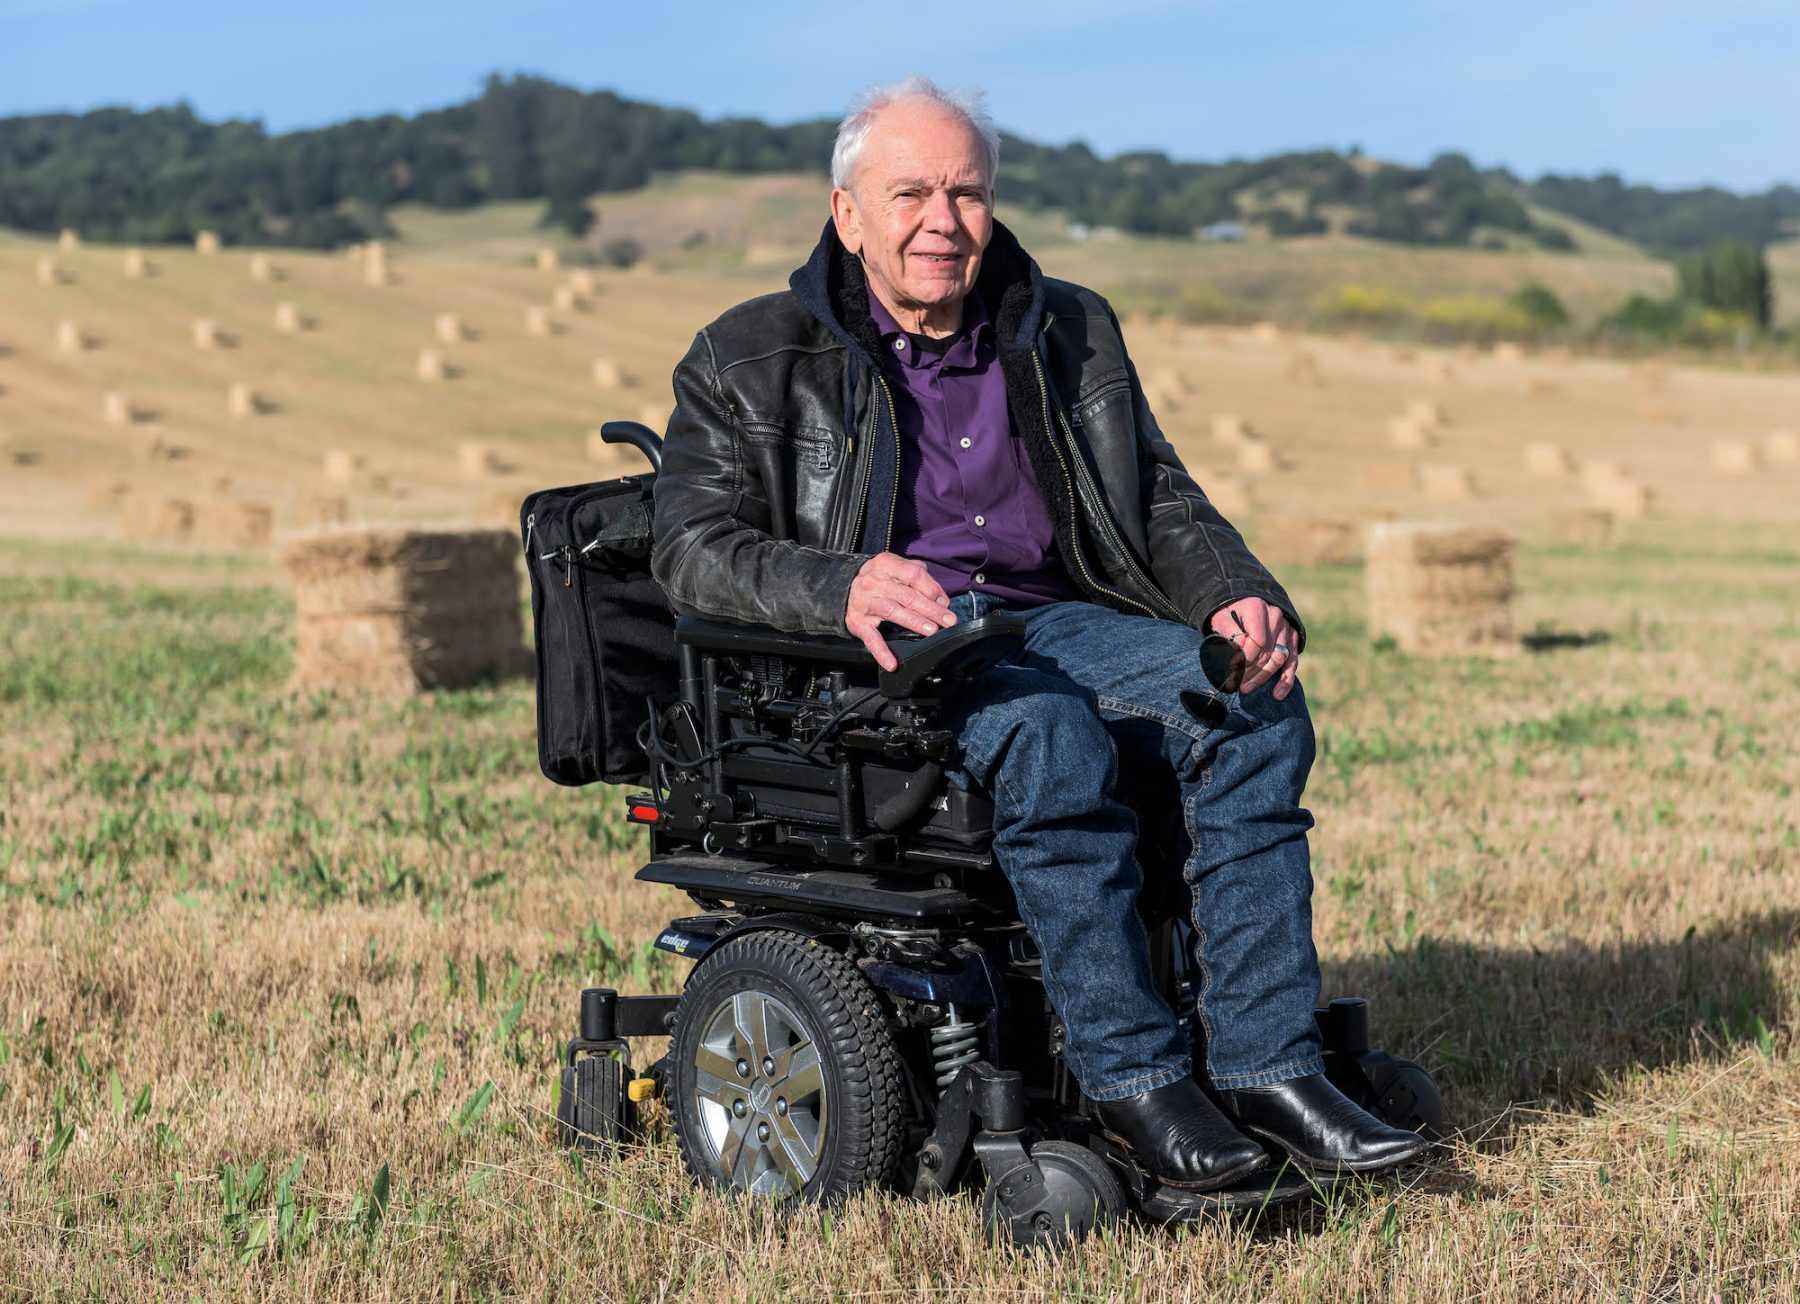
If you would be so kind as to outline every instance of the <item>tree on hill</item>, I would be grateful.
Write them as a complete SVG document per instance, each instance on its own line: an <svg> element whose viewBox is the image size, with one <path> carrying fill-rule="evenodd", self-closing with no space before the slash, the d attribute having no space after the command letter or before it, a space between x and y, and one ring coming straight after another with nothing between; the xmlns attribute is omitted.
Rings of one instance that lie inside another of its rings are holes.
<svg viewBox="0 0 1800 1304"><path fill-rule="evenodd" d="M1769 268L1762 250L1734 241L1725 241L1678 260L1677 267L1681 297L1706 308L1743 316L1765 331L1771 323L1773 312L1773 292Z"/></svg>

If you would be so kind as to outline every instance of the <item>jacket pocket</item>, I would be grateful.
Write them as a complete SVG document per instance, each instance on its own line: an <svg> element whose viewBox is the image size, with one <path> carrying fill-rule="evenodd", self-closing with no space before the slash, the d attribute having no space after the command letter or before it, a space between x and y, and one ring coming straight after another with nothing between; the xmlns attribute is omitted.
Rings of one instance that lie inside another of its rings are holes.
<svg viewBox="0 0 1800 1304"><path fill-rule="evenodd" d="M842 437L827 429L809 426L796 426L780 421L746 418L741 423L746 439L753 444L780 447L790 450L796 468L822 472L834 469L839 460L843 442Z"/></svg>

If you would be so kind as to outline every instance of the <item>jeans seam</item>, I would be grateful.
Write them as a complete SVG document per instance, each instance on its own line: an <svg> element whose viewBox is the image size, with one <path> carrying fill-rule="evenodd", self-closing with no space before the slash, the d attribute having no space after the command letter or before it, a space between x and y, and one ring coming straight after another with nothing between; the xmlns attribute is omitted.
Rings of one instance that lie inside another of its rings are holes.
<svg viewBox="0 0 1800 1304"><path fill-rule="evenodd" d="M1155 1090L1191 1075L1191 1067L1176 1066L1143 1073L1123 1081L1100 1088L1109 1100L1125 1094L1142 1094L1136 1087L1144 1091ZM1093 1094L1085 1091L1091 1101L1101 1099ZM1141 1086L1154 1080L1157 1085L1148 1087Z"/></svg>
<svg viewBox="0 0 1800 1304"><path fill-rule="evenodd" d="M1266 1077L1271 1074L1284 1073L1289 1069L1315 1067L1322 1069L1323 1059L1315 1054L1302 1059L1248 1073L1209 1075L1215 1083L1221 1083L1246 1079Z"/></svg>
<svg viewBox="0 0 1800 1304"><path fill-rule="evenodd" d="M1196 727L1162 711L1113 698L1096 696L1096 703L1100 709L1153 720L1190 738L1197 743L1204 742L1208 731Z"/></svg>

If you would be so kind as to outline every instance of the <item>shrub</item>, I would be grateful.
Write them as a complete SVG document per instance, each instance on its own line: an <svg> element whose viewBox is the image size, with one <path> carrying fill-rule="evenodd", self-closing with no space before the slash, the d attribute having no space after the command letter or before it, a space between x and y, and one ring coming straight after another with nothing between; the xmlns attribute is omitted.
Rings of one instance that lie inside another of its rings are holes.
<svg viewBox="0 0 1800 1304"><path fill-rule="evenodd" d="M1403 292L1387 287L1348 282L1318 293L1313 302L1315 310L1326 316L1346 321L1370 324L1388 324L1412 317L1417 309L1414 300Z"/></svg>
<svg viewBox="0 0 1800 1304"><path fill-rule="evenodd" d="M1509 297L1508 302L1526 315L1536 331L1552 331L1568 325L1570 319L1565 306L1553 290L1539 282L1531 281L1522 286Z"/></svg>

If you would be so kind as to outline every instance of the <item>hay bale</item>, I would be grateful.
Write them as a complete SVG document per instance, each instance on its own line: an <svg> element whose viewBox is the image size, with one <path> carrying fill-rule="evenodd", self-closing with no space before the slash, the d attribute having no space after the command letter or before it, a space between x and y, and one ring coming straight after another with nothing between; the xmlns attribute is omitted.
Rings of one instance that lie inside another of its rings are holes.
<svg viewBox="0 0 1800 1304"><path fill-rule="evenodd" d="M1254 323L1250 328L1249 333L1252 339L1265 344L1278 344L1285 338L1285 333L1282 327L1273 321L1264 320Z"/></svg>
<svg viewBox="0 0 1800 1304"><path fill-rule="evenodd" d="M1401 522L1374 524L1368 529L1366 559L1367 625L1373 637L1391 637L1404 651L1423 654L1510 650L1515 647L1511 613L1514 541L1504 533L1466 527Z"/></svg>
<svg viewBox="0 0 1800 1304"><path fill-rule="evenodd" d="M1653 494L1647 485L1620 476L1614 479L1591 481L1585 486L1592 506L1605 509L1620 519L1643 519L1649 515L1653 507Z"/></svg>
<svg viewBox="0 0 1800 1304"><path fill-rule="evenodd" d="M90 343L77 322L70 320L63 320L58 323L56 341L59 351L67 353L79 353L85 351Z"/></svg>
<svg viewBox="0 0 1800 1304"><path fill-rule="evenodd" d="M107 392L103 399L103 414L106 421L110 424L122 426L132 424L137 418L137 413L127 396L118 392Z"/></svg>
<svg viewBox="0 0 1800 1304"><path fill-rule="evenodd" d="M1258 519L1256 554L1264 563L1310 565L1351 565L1361 559L1363 527L1356 520L1346 517L1319 517L1284 514L1269 514Z"/></svg>
<svg viewBox="0 0 1800 1304"><path fill-rule="evenodd" d="M196 234L194 247L197 254L208 256L215 255L221 250L221 240L217 233L209 230L202 230Z"/></svg>
<svg viewBox="0 0 1800 1304"><path fill-rule="evenodd" d="M274 323L277 330L286 333L300 332L304 325L304 320L297 305L290 301L281 301L275 306Z"/></svg>
<svg viewBox="0 0 1800 1304"><path fill-rule="evenodd" d="M365 471L367 466L366 460L362 455L343 449L327 449L323 456L323 473L326 480L336 483L350 483Z"/></svg>
<svg viewBox="0 0 1800 1304"><path fill-rule="evenodd" d="M1254 440L1257 436L1248 422L1239 416L1227 413L1214 415L1211 422L1211 432L1214 442L1222 445L1233 446Z"/></svg>
<svg viewBox="0 0 1800 1304"><path fill-rule="evenodd" d="M122 536L129 542L150 543L185 543L191 538L194 522L194 507L188 500L147 493L127 493L120 502Z"/></svg>
<svg viewBox="0 0 1800 1304"><path fill-rule="evenodd" d="M1574 469L1574 461L1568 452L1556 444L1545 442L1535 442L1525 445L1524 460L1527 473L1535 476L1560 477L1570 474Z"/></svg>
<svg viewBox="0 0 1800 1304"><path fill-rule="evenodd" d="M555 287L552 294L553 305L558 309L565 312L572 312L581 311L585 306L580 296L572 286L566 284Z"/></svg>
<svg viewBox="0 0 1800 1304"><path fill-rule="evenodd" d="M560 267L560 257L555 249L547 247L541 247L535 251L535 264L538 269L544 271L554 271Z"/></svg>
<svg viewBox="0 0 1800 1304"><path fill-rule="evenodd" d="M1359 466L1359 481L1363 489L1380 492L1411 492L1418 488L1418 473L1412 463L1404 461L1377 461Z"/></svg>
<svg viewBox="0 0 1800 1304"><path fill-rule="evenodd" d="M250 257L248 264L248 274L254 282L266 283L279 279L279 272L266 254L257 252Z"/></svg>
<svg viewBox="0 0 1800 1304"><path fill-rule="evenodd" d="M363 247L361 257L365 284L378 287L386 286L390 279L385 246L380 241L372 241Z"/></svg>
<svg viewBox="0 0 1800 1304"><path fill-rule="evenodd" d="M464 479L479 479L503 472L507 469L503 460L492 446L484 443L465 441L458 446L459 467Z"/></svg>
<svg viewBox="0 0 1800 1304"><path fill-rule="evenodd" d="M78 233L72 228L62 228L59 234L58 241L59 250L66 253L74 252L81 247L81 239Z"/></svg>
<svg viewBox="0 0 1800 1304"><path fill-rule="evenodd" d="M54 259L46 256L38 259L36 265L36 279L41 286L51 287L62 284L66 278Z"/></svg>
<svg viewBox="0 0 1800 1304"><path fill-rule="evenodd" d="M1777 430L1766 435L1763 442L1763 454L1767 462L1789 464L1800 463L1800 436L1789 430Z"/></svg>
<svg viewBox="0 0 1800 1304"><path fill-rule="evenodd" d="M342 524L349 519L349 504L345 497L337 495L316 495L310 494L301 496L295 500L291 514L293 522L298 526L311 527Z"/></svg>
<svg viewBox="0 0 1800 1304"><path fill-rule="evenodd" d="M525 320L525 327L527 334L536 337L548 337L554 334L556 328L549 316L547 309L538 305L531 305L526 309Z"/></svg>
<svg viewBox="0 0 1800 1304"><path fill-rule="evenodd" d="M580 295L591 297L597 293L598 287L597 279L592 270L585 268L577 268L569 273L568 284Z"/></svg>
<svg viewBox="0 0 1800 1304"><path fill-rule="evenodd" d="M1247 441L1237 446L1236 463L1239 471L1249 474L1270 474L1282 469L1282 460L1270 445L1257 441Z"/></svg>
<svg viewBox="0 0 1800 1304"><path fill-rule="evenodd" d="M432 530L397 529L337 529L289 541L281 556L294 590L297 621L295 685L299 687L405 693L435 688L455 688L516 673L525 662L519 607L518 539L511 529Z"/></svg>
<svg viewBox="0 0 1800 1304"><path fill-rule="evenodd" d="M465 338L464 326L459 316L455 313L443 312L436 315L434 326L436 338L442 343L453 344L462 342Z"/></svg>
<svg viewBox="0 0 1800 1304"><path fill-rule="evenodd" d="M1551 516L1551 534L1554 541L1561 544L1585 547L1610 547L1616 532L1616 519L1612 511L1598 507L1557 509Z"/></svg>
<svg viewBox="0 0 1800 1304"><path fill-rule="evenodd" d="M615 360L605 357L599 357L594 360L592 366L592 382L599 388L613 390L624 388L632 385L632 381Z"/></svg>
<svg viewBox="0 0 1800 1304"><path fill-rule="evenodd" d="M1465 501L1476 497L1476 487L1472 475L1466 468L1440 464L1425 464L1420 469L1421 486L1427 498L1439 501Z"/></svg>
<svg viewBox="0 0 1800 1304"><path fill-rule="evenodd" d="M246 417L258 415L265 410L265 404L247 382L234 382L227 389L227 409L233 417Z"/></svg>
<svg viewBox="0 0 1800 1304"><path fill-rule="evenodd" d="M126 277L132 279L143 279L148 273L148 266L145 256L141 250L131 249L126 252L123 259L123 270Z"/></svg>
<svg viewBox="0 0 1800 1304"><path fill-rule="evenodd" d="M1738 440L1713 441L1709 451L1709 464L1715 473L1730 475L1749 475L1756 471L1758 464L1756 448L1750 442Z"/></svg>
<svg viewBox="0 0 1800 1304"><path fill-rule="evenodd" d="M222 500L215 500L199 504L195 519L194 532L196 541L203 547L230 549L259 548L270 546L273 530L273 510L268 504Z"/></svg>
<svg viewBox="0 0 1800 1304"><path fill-rule="evenodd" d="M436 350L427 348L421 351L416 362L416 375L421 381L432 382L443 381L446 377L446 368L442 355Z"/></svg>
<svg viewBox="0 0 1800 1304"><path fill-rule="evenodd" d="M220 347L221 336L216 322L211 319L201 318L192 322L191 333L194 346L205 351Z"/></svg>
<svg viewBox="0 0 1800 1304"><path fill-rule="evenodd" d="M1495 345L1493 351L1493 357L1496 362L1511 365L1515 365L1523 362L1525 357L1524 349L1518 344L1513 342L1500 342Z"/></svg>
<svg viewBox="0 0 1800 1304"><path fill-rule="evenodd" d="M1403 449L1423 449L1429 447L1435 442L1434 427L1413 417L1403 415L1392 418L1389 423L1389 441L1392 446Z"/></svg>
<svg viewBox="0 0 1800 1304"><path fill-rule="evenodd" d="M1414 398L1406 404L1403 414L1431 431L1439 431L1450 423L1443 406L1434 400L1422 398Z"/></svg>

